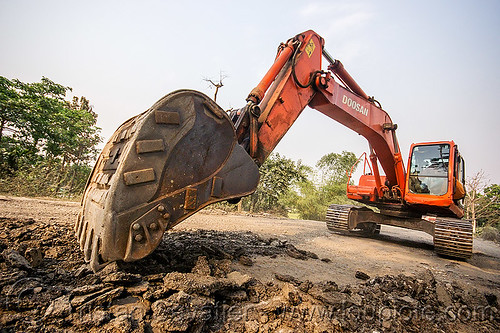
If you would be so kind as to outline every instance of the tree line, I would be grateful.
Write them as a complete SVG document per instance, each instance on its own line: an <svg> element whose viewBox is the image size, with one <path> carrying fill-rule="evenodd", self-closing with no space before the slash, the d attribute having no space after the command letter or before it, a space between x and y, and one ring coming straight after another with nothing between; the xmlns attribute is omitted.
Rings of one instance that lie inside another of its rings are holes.
<svg viewBox="0 0 500 333"><path fill-rule="evenodd" d="M465 217L473 222L474 229L478 229L480 232L484 231L490 234L487 238L500 241L500 235L498 231L500 231L500 185L496 184L491 184L482 170L466 178L466 191L465 204L466 212Z"/></svg>
<svg viewBox="0 0 500 333"><path fill-rule="evenodd" d="M285 215L294 214L303 219L324 220L327 208L331 203L342 204L359 204L346 198L346 189L348 178L347 173L357 162L356 156L352 152L344 151L340 153L330 153L322 157L313 168L302 164L301 161L295 162L278 154L272 154L261 167L261 180L255 193L243 200L242 206L245 210L262 212L269 211ZM500 185L490 183L486 178L483 171L479 172L466 178L466 196L464 206L465 218L471 220L479 232L487 230L496 234L491 238L500 240L497 230L500 230Z"/></svg>
<svg viewBox="0 0 500 333"><path fill-rule="evenodd" d="M353 152L344 151L340 153L330 153L323 156L314 167L304 165L300 160L296 162L277 153L271 154L260 169L261 178L256 192L242 200L242 209L252 212L270 212L288 216L296 216L304 219L325 220L327 207L332 203L343 204L349 203L346 194L346 189L348 178L347 172L358 161Z"/></svg>
<svg viewBox="0 0 500 333"><path fill-rule="evenodd" d="M66 96L72 89L43 77L40 82L26 83L0 76L0 192L21 195L67 197L77 197L81 195L98 153L96 146L101 142L100 129L96 125L97 117L88 99L82 96L67 100ZM340 153L330 153L325 155L312 167L305 165L300 161L294 161L279 154L272 154L260 168L261 180L255 193L243 199L240 205L245 210L252 212L270 212L288 216L293 215L303 219L324 220L328 205L334 203L341 204L352 203L346 198L347 173L358 161L352 152L344 151ZM480 172L467 178L466 186L467 192L465 203L466 218L470 219L480 228L491 228L500 229L500 185L487 182L484 173Z"/></svg>
<svg viewBox="0 0 500 333"><path fill-rule="evenodd" d="M70 100L66 100L66 96L72 89L43 77L40 82L26 83L16 79L10 80L0 75L0 191L21 195L54 196L69 197L81 195L91 169L90 165L95 159L98 152L95 146L101 141L100 130L96 125L97 118L88 99L84 97L74 97Z"/></svg>

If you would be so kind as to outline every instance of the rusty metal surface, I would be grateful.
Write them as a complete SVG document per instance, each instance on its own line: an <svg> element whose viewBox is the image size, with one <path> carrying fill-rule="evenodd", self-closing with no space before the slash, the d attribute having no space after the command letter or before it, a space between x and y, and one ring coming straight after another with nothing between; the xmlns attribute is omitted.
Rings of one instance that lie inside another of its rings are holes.
<svg viewBox="0 0 500 333"><path fill-rule="evenodd" d="M259 175L257 166L241 146L236 143L235 129L225 112L208 97L196 91L180 90L163 97L149 110L125 122L113 135L104 148L97 162L82 201L82 210L75 228L86 261L90 262L93 269L98 270L104 262L116 260L134 261L144 257L153 251L161 241L163 233L210 203L251 194L257 186Z"/></svg>

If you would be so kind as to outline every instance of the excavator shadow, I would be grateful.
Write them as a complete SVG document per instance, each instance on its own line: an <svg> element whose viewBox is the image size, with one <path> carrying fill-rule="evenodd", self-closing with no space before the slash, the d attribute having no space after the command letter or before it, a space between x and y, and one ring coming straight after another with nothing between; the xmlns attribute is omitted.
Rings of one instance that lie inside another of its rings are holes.
<svg viewBox="0 0 500 333"><path fill-rule="evenodd" d="M468 262L471 265L482 270L493 273L498 274L500 274L500 258L498 257L488 255L481 252L475 252L473 256Z"/></svg>
<svg viewBox="0 0 500 333"><path fill-rule="evenodd" d="M434 246L432 243L432 238L430 239L430 243L424 242L421 239L420 241L402 238L385 234L378 234L380 235L376 235L376 239L389 243L405 246L406 247L423 249L432 251L434 250Z"/></svg>
<svg viewBox="0 0 500 333"><path fill-rule="evenodd" d="M429 240L422 239L418 240L407 238L404 236L399 236L388 234L382 230L380 234L370 234L361 232L353 231L355 232L341 233L341 234L346 236L360 238L364 238L372 240L378 242L383 243L387 243L399 245L410 248L415 248L427 250L432 251L434 250L434 246L432 242L432 237L429 236Z"/></svg>

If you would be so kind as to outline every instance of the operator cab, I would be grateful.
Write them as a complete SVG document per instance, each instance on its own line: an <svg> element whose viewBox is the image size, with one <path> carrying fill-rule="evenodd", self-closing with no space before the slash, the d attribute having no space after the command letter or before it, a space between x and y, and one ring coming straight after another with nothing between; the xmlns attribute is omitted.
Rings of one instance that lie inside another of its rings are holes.
<svg viewBox="0 0 500 333"><path fill-rule="evenodd" d="M409 168L406 178L406 187L405 200L407 204L417 206L427 213L444 213L463 216L463 199L465 196L464 184L465 178L465 168L463 159L458 151L458 146L452 141L444 141L442 142L437 142L417 144L412 144L409 159Z"/></svg>
<svg viewBox="0 0 500 333"><path fill-rule="evenodd" d="M414 147L412 153L410 161L409 189L411 193L416 193L440 196L446 194L448 190L448 173L450 149L450 144L435 144L433 145L423 145Z"/></svg>

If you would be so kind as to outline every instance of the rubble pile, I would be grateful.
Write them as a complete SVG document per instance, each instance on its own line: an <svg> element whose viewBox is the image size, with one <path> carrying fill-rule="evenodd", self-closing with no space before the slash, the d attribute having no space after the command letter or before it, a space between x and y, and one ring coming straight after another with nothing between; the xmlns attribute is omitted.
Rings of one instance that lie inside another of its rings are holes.
<svg viewBox="0 0 500 333"><path fill-rule="evenodd" d="M264 239L249 232L226 232L198 230L168 232L159 248L149 257L135 263L111 263L98 273L93 273L84 262L70 225L46 224L29 219L23 220L0 218L0 332L30 331L121 332L283 332L438 331L487 332L500 330L497 291L484 294L455 282L448 283L437 281L430 270L418 276L393 276L371 277L361 271L355 272L360 284L339 286L333 280L316 283L298 280L295 276L275 274L273 281L265 282L237 270L244 265L251 266L257 256L288 256L296 260L322 260L316 254L298 249L293 245L278 239Z"/></svg>

